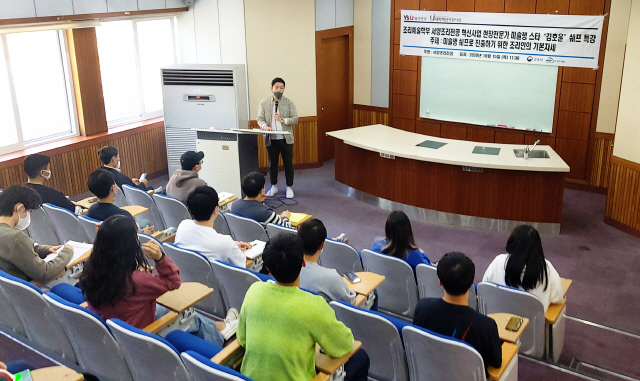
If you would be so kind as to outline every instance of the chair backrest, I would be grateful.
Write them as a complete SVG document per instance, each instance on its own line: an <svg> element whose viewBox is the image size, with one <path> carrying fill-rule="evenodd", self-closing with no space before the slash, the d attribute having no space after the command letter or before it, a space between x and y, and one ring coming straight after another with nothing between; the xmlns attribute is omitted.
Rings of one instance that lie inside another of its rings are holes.
<svg viewBox="0 0 640 381"><path fill-rule="evenodd" d="M250 286L255 282L262 281L255 273L217 260L211 262L214 273L220 284L223 294L224 302L227 308L235 308L240 310L245 295Z"/></svg>
<svg viewBox="0 0 640 381"><path fill-rule="evenodd" d="M289 228L284 226L271 223L266 224L266 230L267 236L271 239L282 233L291 233L296 234L298 230L291 228Z"/></svg>
<svg viewBox="0 0 640 381"><path fill-rule="evenodd" d="M77 356L79 364L85 372L90 373L101 380L112 381L132 381L133 379L120 347L115 340L108 329L105 321L93 312L80 306L67 301L55 294L47 293L43 297L57 313L60 318L65 331Z"/></svg>
<svg viewBox="0 0 640 381"><path fill-rule="evenodd" d="M230 235L233 239L233 234L230 229L225 213L221 212L214 222L214 228L218 233L226 235Z"/></svg>
<svg viewBox="0 0 640 381"><path fill-rule="evenodd" d="M145 219L149 220L152 225L154 226L156 231L163 230L166 228L160 215L158 208L153 199L148 193L140 189L125 184L122 187L128 202L132 205L139 205L147 208L149 210L135 217L137 222L138 221Z"/></svg>
<svg viewBox="0 0 640 381"><path fill-rule="evenodd" d="M369 376L379 381L408 381L408 373L405 354L401 336L402 328L411 324L401 320L371 311L362 309L342 302L333 301L329 303L335 311L336 318L350 328L355 339L361 341L364 349L369 356L370 360Z"/></svg>
<svg viewBox="0 0 640 381"><path fill-rule="evenodd" d="M21 338L26 338L26 332L18 315L11 301L5 292L3 290L1 282L0 285L0 330L19 336Z"/></svg>
<svg viewBox="0 0 640 381"><path fill-rule="evenodd" d="M362 260L357 250L349 244L329 239L326 239L324 248L320 256L321 266L335 269L340 274L344 274L350 271L358 272L363 270Z"/></svg>
<svg viewBox="0 0 640 381"><path fill-rule="evenodd" d="M164 252L170 257L180 270L181 282L197 282L213 288L214 292L206 298L196 304L197 308L221 318L225 318L227 309L224 303L223 291L213 271L210 261L204 256L197 252L181 248L174 244L170 243L163 243Z"/></svg>
<svg viewBox="0 0 640 381"><path fill-rule="evenodd" d="M191 379L180 357L178 350L171 344L162 337L148 333L129 325L118 319L109 319L107 323L120 347L135 381L161 380L168 379L179 381L190 381Z"/></svg>
<svg viewBox="0 0 640 381"><path fill-rule="evenodd" d="M403 340L408 364L410 379L415 380L480 381L485 381L485 370L482 358L478 352L468 344L459 340L443 336L415 326L408 326L403 328Z"/></svg>
<svg viewBox="0 0 640 381"><path fill-rule="evenodd" d="M82 216L78 216L78 221L88 238L88 243L93 243L95 239L97 232L98 225L102 222L86 216L80 215Z"/></svg>
<svg viewBox="0 0 640 381"><path fill-rule="evenodd" d="M243 217L232 213L226 213L225 215L230 229L235 240L239 241L250 242L254 240L268 241L268 237L264 228L260 223L252 219Z"/></svg>
<svg viewBox="0 0 640 381"><path fill-rule="evenodd" d="M214 363L209 359L193 351L182 352L181 356L188 371L193 381L251 381L253 380L237 372L232 369L222 365Z"/></svg>
<svg viewBox="0 0 640 381"><path fill-rule="evenodd" d="M521 342L520 353L540 358L544 356L545 350L545 313L543 304L536 296L528 292L521 290L488 282L480 282L477 288L479 310L484 314L487 314L500 312L509 313L528 318L530 322L520 337Z"/></svg>
<svg viewBox="0 0 640 381"><path fill-rule="evenodd" d="M417 291L417 287L413 271L409 265L403 260L387 255L374 252L370 250L362 250L362 259L366 271L370 271L385 276L385 281L377 287L379 298L379 308L383 310L410 318L413 318L414 311L418 300Z"/></svg>
<svg viewBox="0 0 640 381"><path fill-rule="evenodd" d="M52 352L56 356L73 363L77 363L76 356L69 340L60 321L60 317L56 313L44 299L42 295L42 291L30 283L0 271L0 284L6 295L12 302L13 306L19 317L25 330L28 339L41 346L45 349Z"/></svg>
<svg viewBox="0 0 640 381"><path fill-rule="evenodd" d="M185 204L174 198L162 195L153 194L152 197L156 204L166 228L173 227L177 229L178 226L183 220L192 218Z"/></svg>
<svg viewBox="0 0 640 381"><path fill-rule="evenodd" d="M44 203L43 207L53 224L60 240L60 242L65 242L70 240L80 242L89 242L89 238L86 233L84 228L81 225L76 215L63 208L58 207L48 203Z"/></svg>
<svg viewBox="0 0 640 381"><path fill-rule="evenodd" d="M440 284L440 281L437 275L437 269L434 265L421 264L417 265L415 273L418 287L419 298L442 298L444 295L444 290ZM469 306L475 310L477 310L477 302L475 286L474 287L473 283L469 291Z"/></svg>
<svg viewBox="0 0 640 381"><path fill-rule="evenodd" d="M119 207L130 205L123 191L119 191L115 194L113 204Z"/></svg>
<svg viewBox="0 0 640 381"><path fill-rule="evenodd" d="M162 246L162 242L160 241L156 238L148 234L141 232L136 233L141 244L143 244L149 241L154 241L158 243L161 246L161 250L163 250ZM156 273L158 272L155 270L155 263L153 259L146 258L148 264L153 268L154 268L153 272Z"/></svg>
<svg viewBox="0 0 640 381"><path fill-rule="evenodd" d="M50 245L59 245L61 242L56 232L54 225L42 207L40 207L31 211L30 216L31 221L29 226L27 229L29 235L35 243Z"/></svg>

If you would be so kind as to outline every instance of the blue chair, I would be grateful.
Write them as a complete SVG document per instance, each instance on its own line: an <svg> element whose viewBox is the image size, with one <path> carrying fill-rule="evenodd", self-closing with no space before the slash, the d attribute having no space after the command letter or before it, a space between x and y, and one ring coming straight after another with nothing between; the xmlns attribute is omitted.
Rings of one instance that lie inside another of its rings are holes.
<svg viewBox="0 0 640 381"><path fill-rule="evenodd" d="M264 227L258 222L252 219L244 217L231 213L226 213L225 216L231 232L235 240L239 241L250 242L255 240L268 241L269 239Z"/></svg>
<svg viewBox="0 0 640 381"><path fill-rule="evenodd" d="M182 221L186 219L193 219L187 208L181 201L168 196L153 194L152 197L156 204L166 228L172 227L177 228Z"/></svg>
<svg viewBox="0 0 640 381"><path fill-rule="evenodd" d="M44 299L53 307L61 318L62 325L70 340L80 365L85 371L92 374L101 380L112 381L134 381L120 347L111 334L105 321L92 311L70 302L51 292L44 295Z"/></svg>
<svg viewBox="0 0 640 381"><path fill-rule="evenodd" d="M154 226L156 231L165 230L166 228L157 206L152 197L146 192L138 188L124 184L122 188L128 202L132 205L139 205L148 208L147 211L135 217L136 221L149 220L152 226Z"/></svg>
<svg viewBox="0 0 640 381"><path fill-rule="evenodd" d="M266 224L266 232L268 237L272 239L273 238L280 234L285 233L289 233L296 234L298 230L291 228L289 228L284 226L271 223Z"/></svg>
<svg viewBox="0 0 640 381"><path fill-rule="evenodd" d="M214 228L218 233L226 235L230 235L233 239L233 235L230 229L226 218L225 213L219 213L219 217L215 219L214 224Z"/></svg>
<svg viewBox="0 0 640 381"><path fill-rule="evenodd" d="M415 273L418 287L419 299L428 298L442 298L444 295L444 290L440 284L440 281L437 275L437 267L432 265L420 264L416 268ZM477 301L475 285L472 285L469 291L468 305L475 310L477 310Z"/></svg>
<svg viewBox="0 0 640 381"><path fill-rule="evenodd" d="M211 357L215 356L222 348L209 343L185 332L177 330L168 334L166 338L151 334L130 325L118 319L108 319L107 324L123 352L126 361L135 381L161 380L168 379L176 381L191 381L191 378L180 357L180 353L189 350L193 346L198 347L195 351L204 356Z"/></svg>
<svg viewBox="0 0 640 381"><path fill-rule="evenodd" d="M101 223L101 221L82 215L78 217L78 221L84 230L88 238L88 243L92 243L94 242L98 227Z"/></svg>
<svg viewBox="0 0 640 381"><path fill-rule="evenodd" d="M362 262L360 254L354 247L344 242L337 241L330 239L326 239L324 248L320 256L321 266L335 269L340 274L345 274L351 271L356 272L363 271L364 268Z"/></svg>
<svg viewBox="0 0 640 381"><path fill-rule="evenodd" d="M402 320L373 311L367 310L340 301L331 301L330 306L335 310L336 318L350 328L355 339L361 341L364 349L370 357L369 377L379 381L409 381L407 365L402 339L402 328L412 325Z"/></svg>
<svg viewBox="0 0 640 381"><path fill-rule="evenodd" d="M192 377L192 381L251 381L253 380L232 369L222 365L214 363L208 358L193 351L182 352L181 356L187 369Z"/></svg>
<svg viewBox="0 0 640 381"><path fill-rule="evenodd" d="M211 262L214 273L220 284L223 294L224 302L227 308L235 308L240 310L245 295L250 286L255 282L272 280L273 278L263 274L253 272L249 270L232 265L221 261L216 260Z"/></svg>
<svg viewBox="0 0 640 381"><path fill-rule="evenodd" d="M31 211L30 216L31 222L27 229L29 235L35 243L47 245L57 245L62 244L57 234L54 226L51 220L42 207L40 207Z"/></svg>
<svg viewBox="0 0 640 381"><path fill-rule="evenodd" d="M44 203L43 207L53 224L60 240L60 242L72 241L81 242L89 242L89 238L86 233L83 227L81 226L77 216L66 209L58 207L48 203Z"/></svg>
<svg viewBox="0 0 640 381"><path fill-rule="evenodd" d="M163 246L165 252L180 269L181 282L197 282L212 288L214 291L211 295L194 305L199 309L224 319L226 315L227 309L224 302L224 298L222 288L215 275L210 261L203 255L195 251L184 249L172 243L164 243Z"/></svg>
<svg viewBox="0 0 640 381"><path fill-rule="evenodd" d="M162 242L160 241L156 238L151 235L142 232L138 232L138 240L139 240L141 244L143 244L150 241L154 241L158 243L163 251L162 246ZM151 259L146 258L147 262L152 268L154 268L153 272L157 274L157 270L155 270L155 262Z"/></svg>
<svg viewBox="0 0 640 381"><path fill-rule="evenodd" d="M23 340L27 338L26 332L18 315L18 314L14 308L12 302L2 289L1 282L0 284L0 330L18 338Z"/></svg>
<svg viewBox="0 0 640 381"><path fill-rule="evenodd" d="M118 207L126 206L129 205L129 204L123 191L119 191L115 194L114 199L114 205L116 205Z"/></svg>

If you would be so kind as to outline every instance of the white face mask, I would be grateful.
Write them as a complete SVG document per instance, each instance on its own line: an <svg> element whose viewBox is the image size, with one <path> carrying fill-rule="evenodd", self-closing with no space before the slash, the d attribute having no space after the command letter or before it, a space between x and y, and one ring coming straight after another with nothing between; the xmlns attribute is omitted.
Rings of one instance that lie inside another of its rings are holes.
<svg viewBox="0 0 640 381"><path fill-rule="evenodd" d="M51 176L51 171L47 170L44 170L45 174L45 175L42 176L47 180L49 180Z"/></svg>
<svg viewBox="0 0 640 381"><path fill-rule="evenodd" d="M120 171L121 163L119 160L115 168L117 171Z"/></svg>
<svg viewBox="0 0 640 381"><path fill-rule="evenodd" d="M26 214L26 217L23 218L19 216L19 220L17 224L15 226L16 229L21 230L25 230L30 224L30 214L28 211Z"/></svg>

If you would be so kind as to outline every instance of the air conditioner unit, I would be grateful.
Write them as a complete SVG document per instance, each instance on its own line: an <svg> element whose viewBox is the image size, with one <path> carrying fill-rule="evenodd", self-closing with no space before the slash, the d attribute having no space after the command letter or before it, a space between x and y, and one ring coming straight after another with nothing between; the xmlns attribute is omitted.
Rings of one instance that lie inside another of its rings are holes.
<svg viewBox="0 0 640 381"><path fill-rule="evenodd" d="M196 132L192 129L197 128L236 129L248 127L248 116L245 71L244 65L192 64L181 64L162 67L163 95L165 133L169 175L180 168L180 156L187 151L196 151Z"/></svg>

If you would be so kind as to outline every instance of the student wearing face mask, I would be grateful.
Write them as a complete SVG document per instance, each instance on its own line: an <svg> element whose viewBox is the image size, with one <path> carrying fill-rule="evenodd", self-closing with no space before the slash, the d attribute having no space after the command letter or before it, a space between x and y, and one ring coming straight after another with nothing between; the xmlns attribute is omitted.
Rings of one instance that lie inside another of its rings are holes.
<svg viewBox="0 0 640 381"><path fill-rule="evenodd" d="M294 193L292 189L294 176L293 161L293 147L294 141L293 128L298 122L298 117L295 105L290 99L283 96L285 85L285 81L279 77L272 80L271 85L271 89L272 95L262 100L261 100L258 110L258 115L256 120L261 129L268 131L285 131L290 133L286 135L264 135L265 139L265 144L268 150L270 179L271 187L266 193L267 197L272 197L278 193L278 166L280 155L282 158L285 170L286 186L286 198L294 198Z"/></svg>
<svg viewBox="0 0 640 381"><path fill-rule="evenodd" d="M23 230L27 228L30 222L30 212L41 205L41 199L36 191L25 185L12 185L0 194L0 270L26 281L34 281L45 284L59 276L71 259L73 252L72 246L65 245L56 258L48 262L42 260L48 255L57 251L61 246L35 245L33 241Z"/></svg>
<svg viewBox="0 0 640 381"><path fill-rule="evenodd" d="M118 149L111 146L106 146L101 148L98 152L100 159L103 164L104 165L99 168L108 170L113 176L118 187L119 187L121 191L124 184L146 191L153 188L147 188L147 179L130 178L127 176L121 173L120 169L121 165Z"/></svg>
<svg viewBox="0 0 640 381"><path fill-rule="evenodd" d="M33 154L26 157L23 163L23 168L28 177L26 185L35 190L41 198L43 203L48 203L68 210L78 215L82 214L83 210L80 206L77 206L72 202L61 192L43 184L51 178L51 170L50 157L42 154Z"/></svg>

